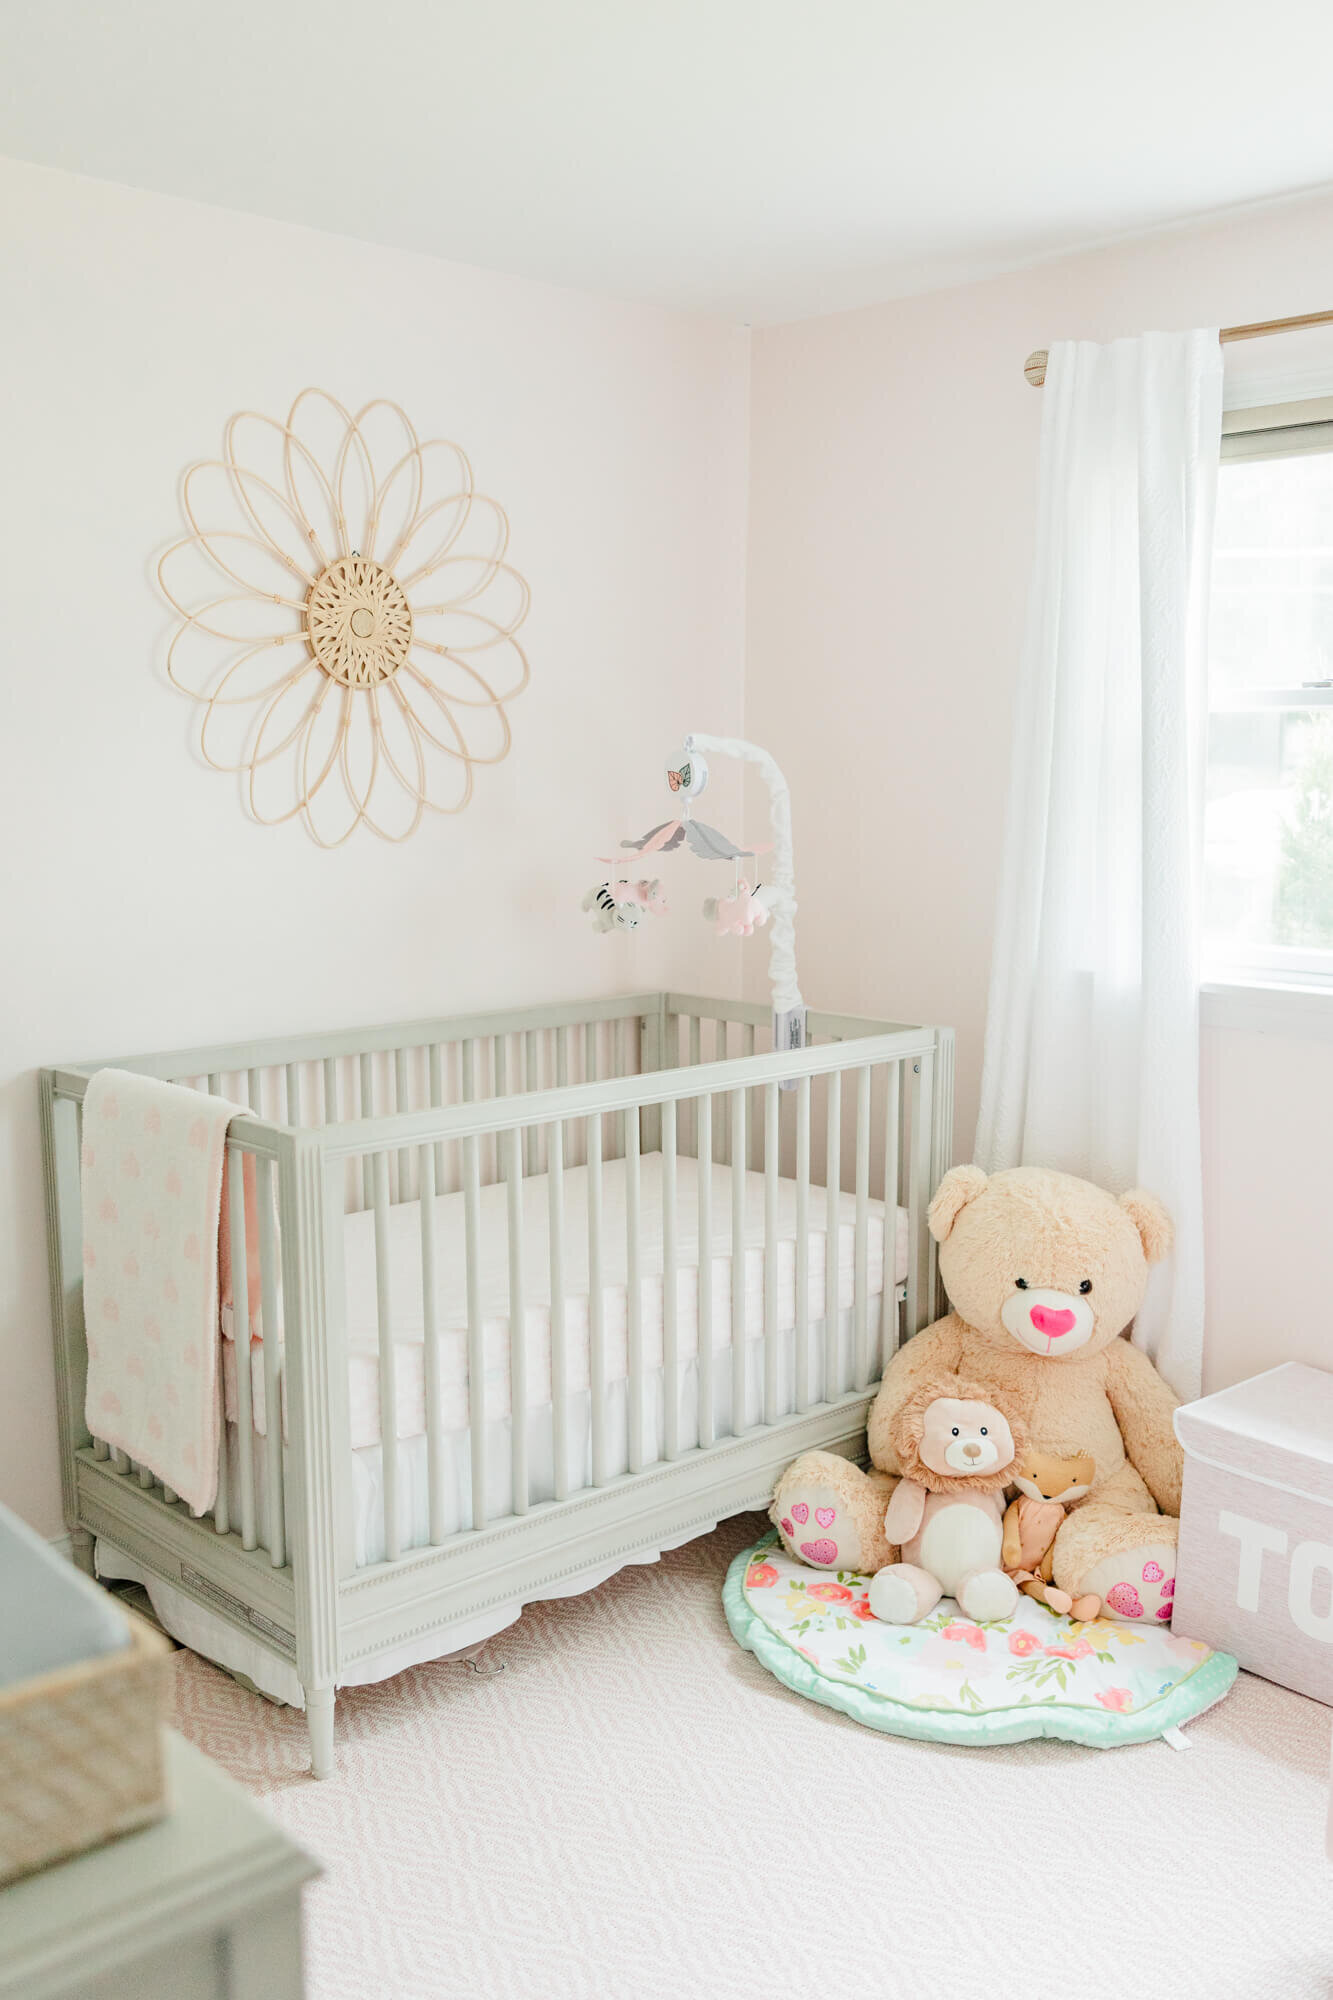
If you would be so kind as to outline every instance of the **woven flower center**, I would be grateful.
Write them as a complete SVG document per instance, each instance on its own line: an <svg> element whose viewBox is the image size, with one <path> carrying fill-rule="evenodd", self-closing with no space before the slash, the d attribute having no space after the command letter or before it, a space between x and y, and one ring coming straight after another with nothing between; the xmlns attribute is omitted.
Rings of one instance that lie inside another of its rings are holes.
<svg viewBox="0 0 1333 2000"><path fill-rule="evenodd" d="M373 561L359 556L340 557L320 575L310 589L305 608L307 635L317 664L332 679L350 687L370 687L394 675L406 661L412 639L412 614L407 598L392 573Z"/></svg>

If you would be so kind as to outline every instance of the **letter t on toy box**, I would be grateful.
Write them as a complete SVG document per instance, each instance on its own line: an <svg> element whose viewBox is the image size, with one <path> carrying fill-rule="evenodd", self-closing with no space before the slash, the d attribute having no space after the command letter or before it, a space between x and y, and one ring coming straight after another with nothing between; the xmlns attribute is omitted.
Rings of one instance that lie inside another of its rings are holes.
<svg viewBox="0 0 1333 2000"><path fill-rule="evenodd" d="M1333 1706L1333 1374L1290 1362L1177 1410L1174 1423L1185 1457L1173 1631L1229 1652L1251 1671Z"/></svg>

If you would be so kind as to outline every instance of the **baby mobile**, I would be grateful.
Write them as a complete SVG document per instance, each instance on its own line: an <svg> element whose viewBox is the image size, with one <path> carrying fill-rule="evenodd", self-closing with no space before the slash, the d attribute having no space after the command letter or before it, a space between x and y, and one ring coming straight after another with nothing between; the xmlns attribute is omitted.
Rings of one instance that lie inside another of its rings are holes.
<svg viewBox="0 0 1333 2000"><path fill-rule="evenodd" d="M646 856L685 847L699 859L733 863L732 893L724 897L708 896L701 912L720 937L732 934L747 937L771 923L770 977L773 985L774 1051L803 1047L805 1040L805 1009L796 978L794 936L796 906L789 788L771 754L747 741L692 733L684 739L685 760L678 769L667 769L668 786L683 799L680 816L662 822L637 839L622 840L621 847ZM693 816L692 805L708 784L709 770L703 752L742 759L758 765L769 787L773 842L741 847L720 831ZM597 857L616 872L588 890L581 903L599 932L636 930L644 913L665 914L667 905L659 877L630 880L619 857ZM757 856L773 852L772 880L765 885L757 881Z"/></svg>

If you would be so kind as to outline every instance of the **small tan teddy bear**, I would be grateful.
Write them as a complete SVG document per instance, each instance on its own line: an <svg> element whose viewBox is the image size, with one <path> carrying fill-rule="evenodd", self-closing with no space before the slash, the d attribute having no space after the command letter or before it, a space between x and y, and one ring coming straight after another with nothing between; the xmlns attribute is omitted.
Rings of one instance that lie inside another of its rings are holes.
<svg viewBox="0 0 1333 2000"><path fill-rule="evenodd" d="M1022 1426L1010 1423L973 1383L925 1382L900 1410L894 1424L894 1448L903 1474L888 1501L883 1533L901 1548L901 1559L880 1569L870 1582L869 1605L877 1619L911 1625L927 1615L945 1594L953 1597L964 1614L977 1622L1006 1617L1016 1608L1017 1584L1000 1567L1003 1539L1004 1491L1023 1446Z"/></svg>

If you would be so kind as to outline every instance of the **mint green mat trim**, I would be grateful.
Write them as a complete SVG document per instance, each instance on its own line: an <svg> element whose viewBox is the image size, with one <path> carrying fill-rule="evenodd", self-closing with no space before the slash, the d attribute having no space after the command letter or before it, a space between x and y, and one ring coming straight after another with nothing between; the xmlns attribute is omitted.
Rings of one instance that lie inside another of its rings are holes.
<svg viewBox="0 0 1333 2000"><path fill-rule="evenodd" d="M1236 1679L1239 1665L1232 1656L1214 1652L1178 1680L1170 1691L1127 1714L1048 1698L1036 1702L1007 1704L976 1713L914 1705L825 1672L797 1651L793 1643L771 1628L746 1600L745 1578L751 1564L775 1548L777 1536L771 1532L733 1559L723 1588L724 1608L733 1637L770 1673L793 1692L842 1713L872 1729L904 1737L964 1746L1005 1744L1050 1737L1101 1749L1151 1741L1193 1720L1224 1697Z"/></svg>

